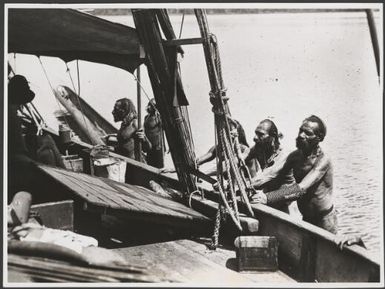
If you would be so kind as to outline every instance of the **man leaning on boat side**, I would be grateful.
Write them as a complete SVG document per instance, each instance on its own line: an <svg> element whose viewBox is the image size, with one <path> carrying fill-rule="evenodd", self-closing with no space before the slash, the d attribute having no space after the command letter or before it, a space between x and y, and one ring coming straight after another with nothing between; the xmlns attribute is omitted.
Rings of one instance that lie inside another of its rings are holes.
<svg viewBox="0 0 385 289"><path fill-rule="evenodd" d="M333 202L333 177L332 164L330 159L324 152L318 144L324 140L326 133L326 126L319 117L312 115L304 120L300 128L296 142L297 150L289 154L281 170L287 170L292 169L296 183L292 185L280 188L267 194L259 193L254 198L255 201L270 205L282 201L297 200L299 210L303 216L303 220L325 229L335 234L337 233L337 217Z"/></svg>
<svg viewBox="0 0 385 289"><path fill-rule="evenodd" d="M283 136L278 131L277 127L273 121L269 119L263 119L258 125L255 130L254 140L255 144L250 150L249 155L245 158L245 162L249 168L250 173L253 178L253 186L257 189L261 189L267 196L272 191L276 190L284 186L295 184L295 178L294 180L292 169L283 167L289 153L283 149L280 143L280 138ZM287 213L290 213L289 206L291 201L282 200L283 201L272 204L273 207Z"/></svg>

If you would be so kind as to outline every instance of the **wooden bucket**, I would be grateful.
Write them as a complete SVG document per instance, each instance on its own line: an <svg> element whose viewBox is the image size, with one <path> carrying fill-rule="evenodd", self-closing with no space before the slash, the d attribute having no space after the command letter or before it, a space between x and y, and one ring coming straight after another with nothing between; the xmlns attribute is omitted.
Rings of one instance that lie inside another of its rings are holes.
<svg viewBox="0 0 385 289"><path fill-rule="evenodd" d="M66 156L62 156L63 161L66 168L67 169L76 172L83 172L83 159L81 158L77 155L68 155Z"/></svg>
<svg viewBox="0 0 385 289"><path fill-rule="evenodd" d="M238 263L239 272L244 271L274 271L278 270L278 242L276 238L272 236L240 236L236 238L234 243L236 248L236 256Z"/></svg>

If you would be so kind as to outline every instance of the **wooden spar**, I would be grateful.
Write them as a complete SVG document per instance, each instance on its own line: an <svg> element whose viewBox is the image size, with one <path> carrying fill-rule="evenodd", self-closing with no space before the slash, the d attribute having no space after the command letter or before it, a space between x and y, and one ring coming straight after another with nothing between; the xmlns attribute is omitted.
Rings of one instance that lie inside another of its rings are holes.
<svg viewBox="0 0 385 289"><path fill-rule="evenodd" d="M58 92L64 94L65 98L71 101L80 112L81 112L95 125L103 137L106 134L117 134L117 129L98 112L91 106L81 97L74 92L68 87L62 85L58 87ZM38 113L37 108L33 109ZM40 119L42 117L39 115Z"/></svg>
<svg viewBox="0 0 385 289"><path fill-rule="evenodd" d="M370 34L373 48L376 64L377 74L379 78L380 76L380 60L379 45L376 28L372 10L370 9L365 9L365 10L367 17Z"/></svg>
<svg viewBox="0 0 385 289"><path fill-rule="evenodd" d="M104 144L104 142L102 139L103 133L90 121L88 117L81 112L71 100L68 95L68 91L63 87L59 87L59 89L54 90L55 97L66 109L72 116L83 132L86 134L93 145ZM106 134L104 131L104 135Z"/></svg>
<svg viewBox="0 0 385 289"><path fill-rule="evenodd" d="M141 88L140 84L141 80L141 75L140 66L138 66L137 71L137 101L138 119L138 127L140 128L142 127L141 112Z"/></svg>
<svg viewBox="0 0 385 289"><path fill-rule="evenodd" d="M133 14L134 21L141 43L146 51L146 63L157 106L161 116L173 161L184 191L190 193L196 190L196 184L193 177L184 170L185 165L195 167L195 155L194 148L189 127L189 120L184 107L181 105L186 105L187 101L183 102L184 92L182 87L179 73L173 65L176 55L176 51L165 50L164 48L160 30L158 24L158 20L162 22L163 34L170 38L175 36L171 25L163 25L169 22L167 11L159 14L160 10L150 9L134 9ZM181 98L183 103L177 103ZM175 73L176 75L176 88L175 85Z"/></svg>
<svg viewBox="0 0 385 289"><path fill-rule="evenodd" d="M140 65L139 65L136 72L137 74L137 108L138 118L137 122L138 124L138 129L142 128L141 113L141 89L140 84L141 78ZM137 161L141 161L142 157L141 156L142 146L141 142L136 140L135 151L135 158Z"/></svg>

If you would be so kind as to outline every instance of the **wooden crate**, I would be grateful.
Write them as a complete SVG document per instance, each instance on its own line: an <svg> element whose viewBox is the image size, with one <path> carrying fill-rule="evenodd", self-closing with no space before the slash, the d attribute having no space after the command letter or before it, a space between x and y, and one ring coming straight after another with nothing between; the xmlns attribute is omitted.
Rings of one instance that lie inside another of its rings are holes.
<svg viewBox="0 0 385 289"><path fill-rule="evenodd" d="M266 236L241 236L236 238L235 242L236 250L236 255L238 266L239 271L242 272L257 271L261 270L266 271L274 271L278 270L278 243L276 237Z"/></svg>

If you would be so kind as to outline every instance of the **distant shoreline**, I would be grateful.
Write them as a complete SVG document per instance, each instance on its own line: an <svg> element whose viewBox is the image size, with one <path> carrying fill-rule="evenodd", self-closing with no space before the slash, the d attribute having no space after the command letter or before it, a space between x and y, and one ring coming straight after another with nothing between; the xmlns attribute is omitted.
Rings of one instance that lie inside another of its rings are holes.
<svg viewBox="0 0 385 289"><path fill-rule="evenodd" d="M251 9L246 8L242 9L205 9L208 14L266 14L289 13L311 13L334 12L363 12L365 9L265 9L253 8ZM101 9L93 9L85 12L95 15L131 15L131 9ZM193 9L166 9L171 14L192 14L194 13ZM378 9L374 9L375 12L379 11Z"/></svg>

